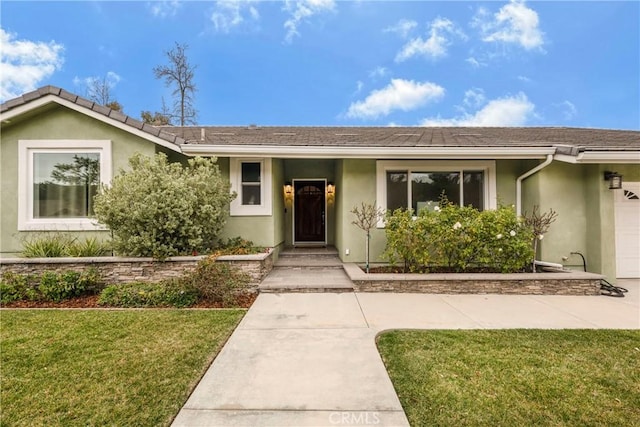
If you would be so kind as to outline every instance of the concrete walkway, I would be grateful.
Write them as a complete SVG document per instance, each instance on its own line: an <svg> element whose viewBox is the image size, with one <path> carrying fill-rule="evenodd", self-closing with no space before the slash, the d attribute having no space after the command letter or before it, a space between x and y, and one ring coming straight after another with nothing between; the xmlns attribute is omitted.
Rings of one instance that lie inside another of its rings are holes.
<svg viewBox="0 0 640 427"><path fill-rule="evenodd" d="M619 284L631 289L625 299L600 296L533 296L391 294L335 293L261 294L224 347L174 421L173 426L324 426L349 425L408 426L407 420L375 346L375 337L381 330L401 328L440 329L517 328L613 328L640 329L640 282L632 281Z"/></svg>

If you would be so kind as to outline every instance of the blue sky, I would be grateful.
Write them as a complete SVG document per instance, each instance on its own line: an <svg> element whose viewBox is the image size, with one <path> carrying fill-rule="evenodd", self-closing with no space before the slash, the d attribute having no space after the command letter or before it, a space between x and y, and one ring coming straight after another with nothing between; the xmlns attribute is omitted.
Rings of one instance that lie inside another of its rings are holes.
<svg viewBox="0 0 640 427"><path fill-rule="evenodd" d="M640 1L576 2L538 2L510 1L496 2L426 1L398 2L309 0L280 2L213 1L57 2L2 1L0 14L2 63L0 96L4 100L49 83L84 96L88 78L108 78L113 98L123 105L125 113L138 118L142 110L160 110L162 97L171 102L171 91L153 76L152 67L166 63L165 52L177 42L188 44L188 60L195 66L197 122L203 125L258 125L433 126L570 126L640 130Z"/></svg>

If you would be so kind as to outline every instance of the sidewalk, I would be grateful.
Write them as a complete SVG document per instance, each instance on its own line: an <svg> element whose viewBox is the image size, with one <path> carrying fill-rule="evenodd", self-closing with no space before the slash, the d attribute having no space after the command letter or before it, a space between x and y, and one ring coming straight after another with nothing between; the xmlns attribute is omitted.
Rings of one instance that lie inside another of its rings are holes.
<svg viewBox="0 0 640 427"><path fill-rule="evenodd" d="M349 425L408 426L407 420L375 346L375 336L382 330L398 328L445 329L511 328L640 328L640 287L637 281L621 285L631 288L626 298L586 296L438 295L412 294L319 293L287 294L261 294L207 372L175 420L172 426L324 426Z"/></svg>

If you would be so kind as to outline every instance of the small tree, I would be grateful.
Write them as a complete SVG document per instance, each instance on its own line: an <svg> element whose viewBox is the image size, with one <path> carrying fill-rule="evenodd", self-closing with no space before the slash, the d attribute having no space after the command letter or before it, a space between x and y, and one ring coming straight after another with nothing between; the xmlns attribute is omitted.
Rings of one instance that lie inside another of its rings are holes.
<svg viewBox="0 0 640 427"><path fill-rule="evenodd" d="M538 205L535 205L531 214L525 212L523 216L525 225L531 228L534 237L532 242L534 254L534 259L532 262L532 268L534 273L536 272L535 263L535 258L537 255L537 250L539 242L544 238L544 236L548 231L552 223L556 221L558 215L557 212L552 209L545 213L541 213Z"/></svg>
<svg viewBox="0 0 640 427"><path fill-rule="evenodd" d="M380 217L384 215L383 211L379 208L375 206L375 201L373 205L362 202L360 207L356 206L350 212L356 215L356 220L351 223L366 232L366 246L365 250L366 266L366 272L369 273L370 255L370 232L376 225Z"/></svg>
<svg viewBox="0 0 640 427"><path fill-rule="evenodd" d="M112 97L112 89L120 78L116 75L108 72L107 76L101 78L95 77L87 80L87 97L91 100L99 104L117 111L122 111L122 105Z"/></svg>
<svg viewBox="0 0 640 427"><path fill-rule="evenodd" d="M150 256L161 259L170 256L204 252L214 247L218 236L226 221L229 205L235 194L230 193L230 184L221 175L215 159L194 158L189 160L187 166L168 162L166 155L159 153L153 159L136 153L129 161L131 170L120 172L113 180L110 187L104 188L102 193L95 197L94 206L96 220L110 228L113 234L113 245L116 252L123 255Z"/></svg>

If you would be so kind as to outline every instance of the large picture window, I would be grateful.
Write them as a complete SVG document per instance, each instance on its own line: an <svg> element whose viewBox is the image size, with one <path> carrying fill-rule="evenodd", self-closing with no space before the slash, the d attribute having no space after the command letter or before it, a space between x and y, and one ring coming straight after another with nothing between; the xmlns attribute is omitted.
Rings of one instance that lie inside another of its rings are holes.
<svg viewBox="0 0 640 427"><path fill-rule="evenodd" d="M230 178L232 186L232 190L237 193L237 198L232 201L230 212L232 216L259 216L272 214L271 203L271 159L262 159L232 158L230 161Z"/></svg>
<svg viewBox="0 0 640 427"><path fill-rule="evenodd" d="M31 141L20 141L19 166L19 230L87 230L100 228L91 218L93 214L93 199L99 190L101 184L106 184L111 180L110 141L29 140Z"/></svg>
<svg viewBox="0 0 640 427"><path fill-rule="evenodd" d="M495 163L480 161L461 161L457 162L435 161L377 161L377 196L379 207L385 210L394 210L399 208L408 209L418 212L422 209L433 209L439 202L443 194L450 202L463 206L473 206L480 210L488 208L495 208Z"/></svg>

